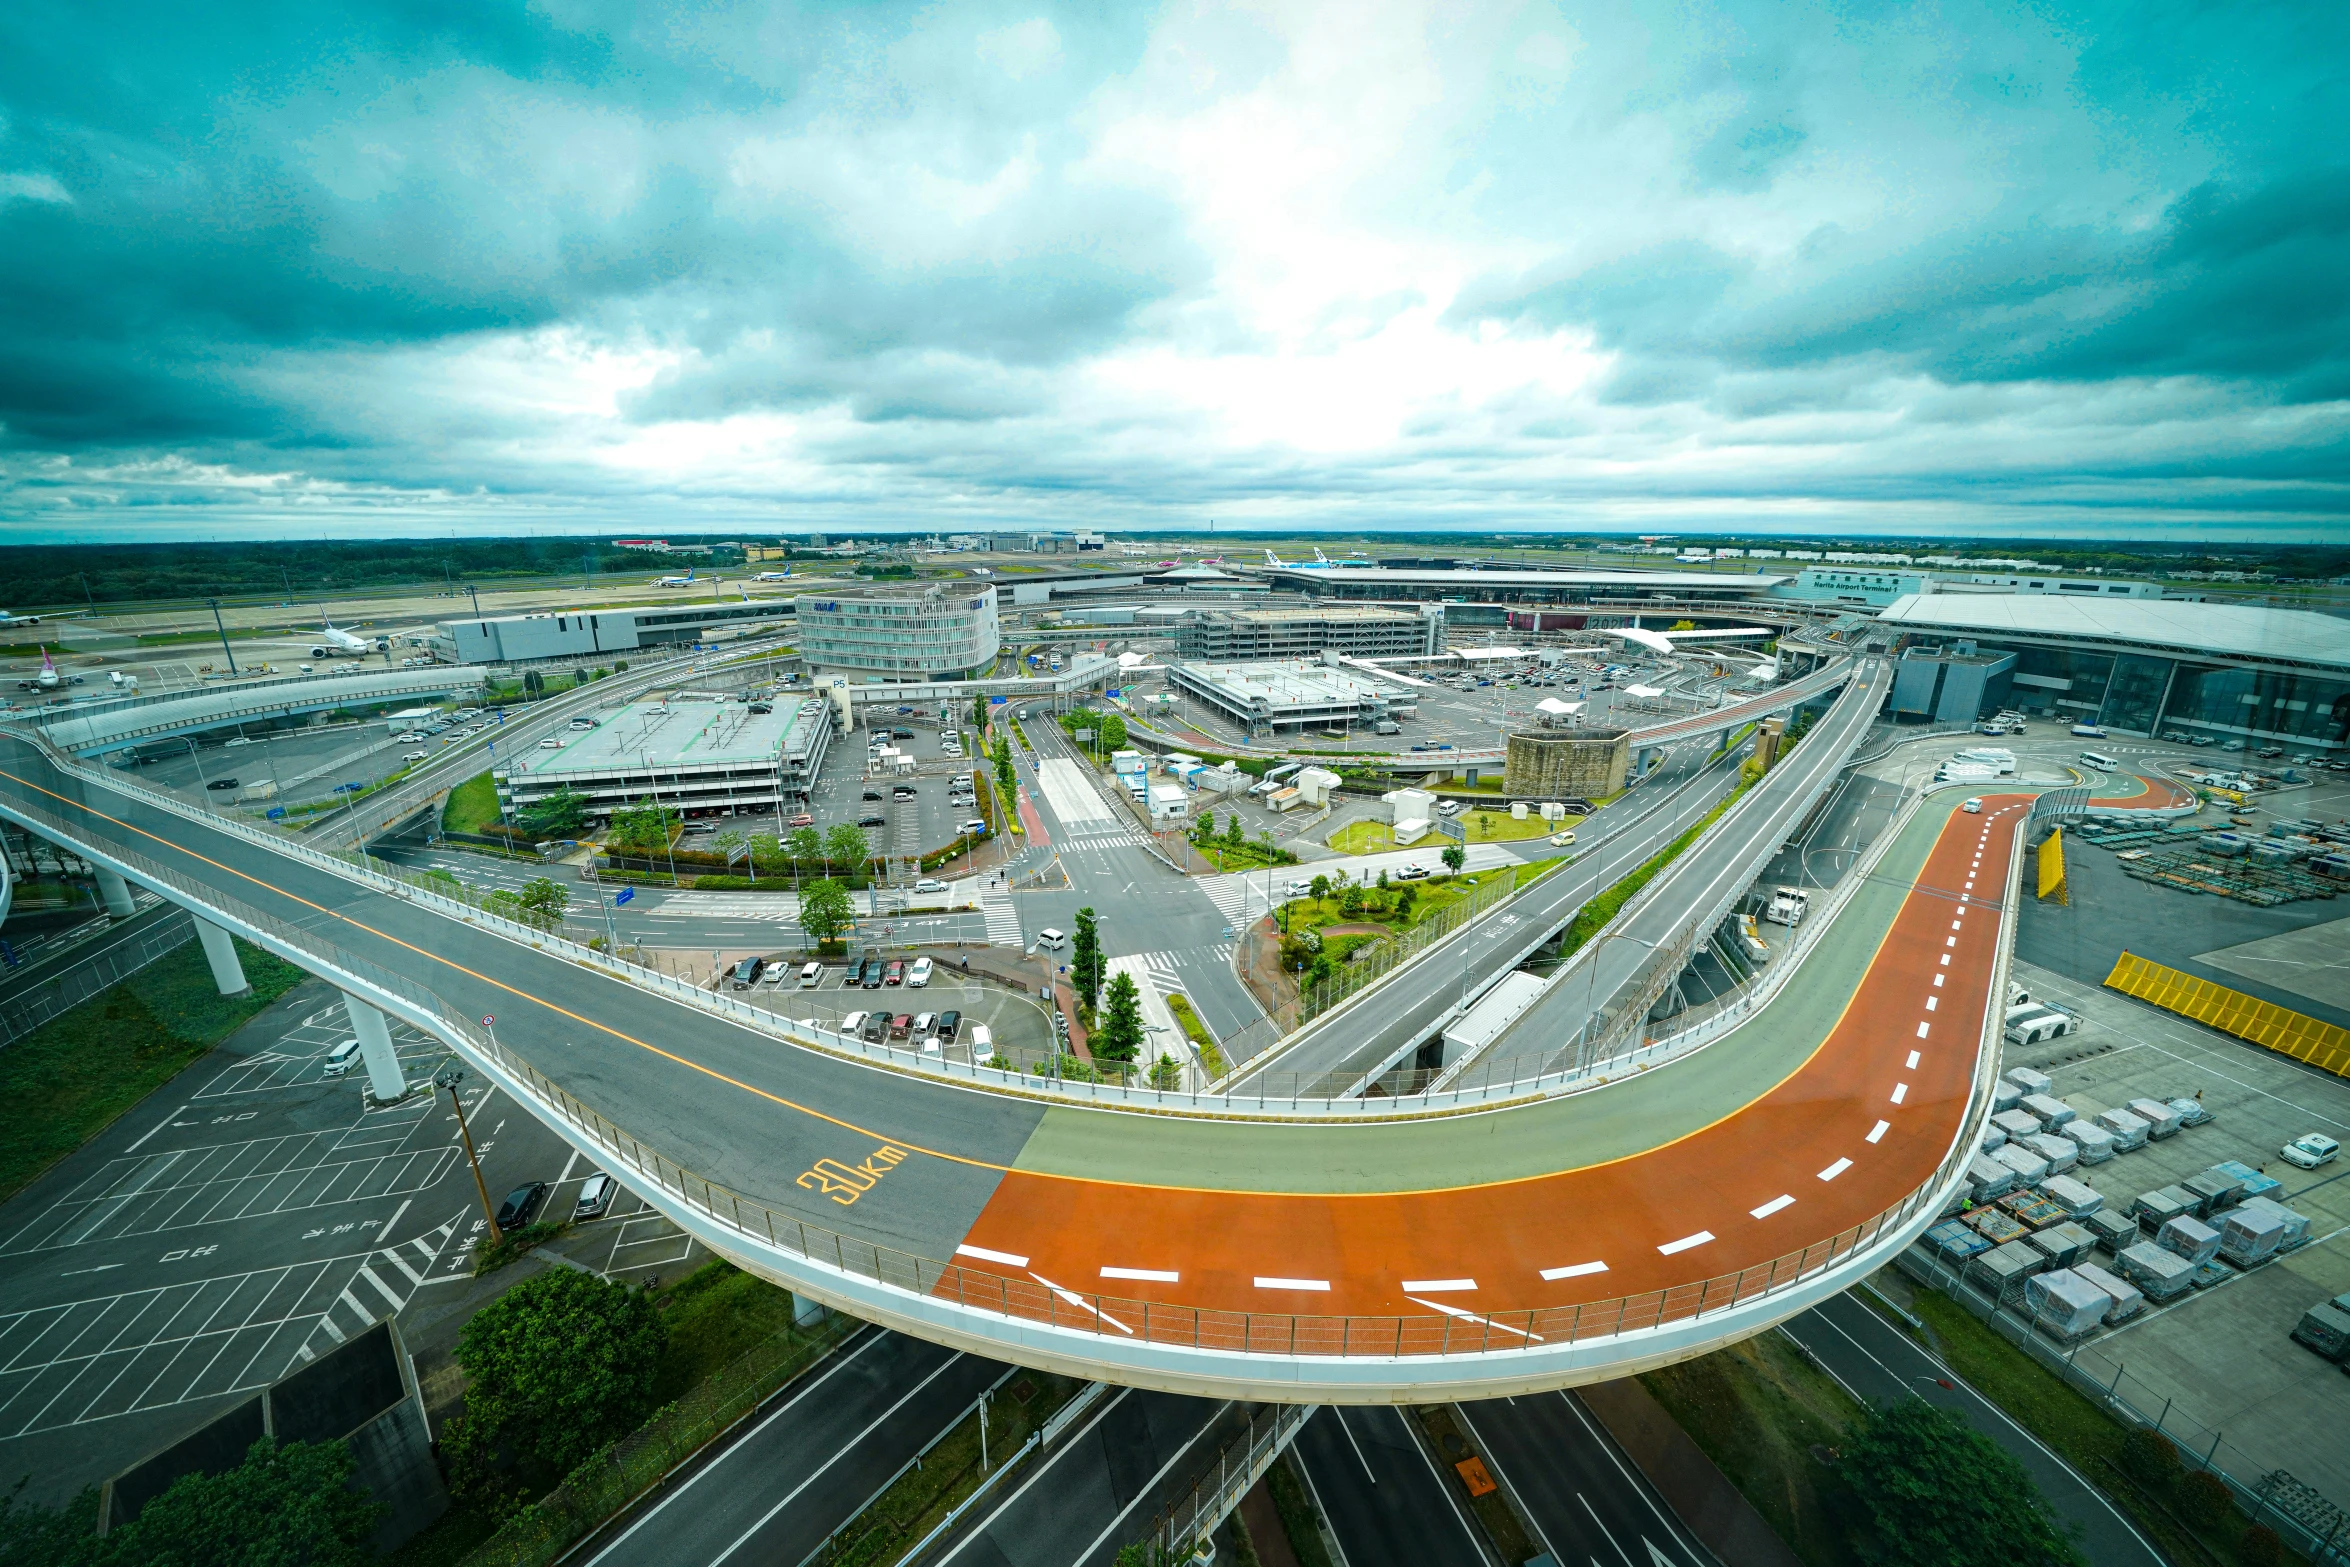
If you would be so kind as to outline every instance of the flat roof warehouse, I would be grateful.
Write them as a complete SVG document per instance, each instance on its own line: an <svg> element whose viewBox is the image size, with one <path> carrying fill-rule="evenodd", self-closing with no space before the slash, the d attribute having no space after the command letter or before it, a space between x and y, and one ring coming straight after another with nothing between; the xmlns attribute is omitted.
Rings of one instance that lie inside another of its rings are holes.
<svg viewBox="0 0 2350 1567"><path fill-rule="evenodd" d="M773 713L755 712L744 702L672 694L669 698L631 703L602 719L594 730L558 734L559 747L525 752L496 771L497 786L512 808L523 809L564 789L586 796L588 813L602 816L649 796L688 814L769 809L806 800L832 737L831 707L819 699L786 698Z"/></svg>

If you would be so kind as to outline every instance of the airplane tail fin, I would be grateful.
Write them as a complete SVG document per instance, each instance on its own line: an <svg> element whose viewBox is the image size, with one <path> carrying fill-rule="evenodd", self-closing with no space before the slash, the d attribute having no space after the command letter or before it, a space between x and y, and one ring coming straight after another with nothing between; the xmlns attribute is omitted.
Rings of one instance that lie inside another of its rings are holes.
<svg viewBox="0 0 2350 1567"><path fill-rule="evenodd" d="M1282 565L1277 556L1271 549L1267 548L1264 552L1268 565L1277 567Z"/></svg>
<svg viewBox="0 0 2350 1567"><path fill-rule="evenodd" d="M1320 564L1328 564L1328 560L1322 549L1318 547L1314 547L1312 551L1315 561Z"/></svg>

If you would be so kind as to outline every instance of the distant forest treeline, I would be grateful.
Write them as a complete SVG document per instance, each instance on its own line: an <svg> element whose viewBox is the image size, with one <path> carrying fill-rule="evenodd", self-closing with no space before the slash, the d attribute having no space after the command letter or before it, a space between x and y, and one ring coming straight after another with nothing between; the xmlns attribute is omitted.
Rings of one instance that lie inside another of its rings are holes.
<svg viewBox="0 0 2350 1567"><path fill-rule="evenodd" d="M682 570L666 557L616 548L607 540L529 538L509 539L37 545L0 549L0 582L5 582L6 608L20 612L214 597L320 598L402 587L454 589L529 578L620 575L635 578L659 570ZM686 558L697 564L739 562L739 551Z"/></svg>

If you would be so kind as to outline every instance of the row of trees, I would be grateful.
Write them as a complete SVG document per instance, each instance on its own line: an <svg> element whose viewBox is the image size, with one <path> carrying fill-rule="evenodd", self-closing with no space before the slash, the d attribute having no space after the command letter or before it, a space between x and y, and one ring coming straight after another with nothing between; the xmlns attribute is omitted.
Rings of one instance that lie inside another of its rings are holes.
<svg viewBox="0 0 2350 1567"><path fill-rule="evenodd" d="M1088 905L1076 911L1069 971L1072 987L1084 1010L1098 1014L1087 1044L1095 1059L1129 1063L1139 1057L1146 1041L1138 988L1129 974L1108 975L1100 939L1098 914Z"/></svg>

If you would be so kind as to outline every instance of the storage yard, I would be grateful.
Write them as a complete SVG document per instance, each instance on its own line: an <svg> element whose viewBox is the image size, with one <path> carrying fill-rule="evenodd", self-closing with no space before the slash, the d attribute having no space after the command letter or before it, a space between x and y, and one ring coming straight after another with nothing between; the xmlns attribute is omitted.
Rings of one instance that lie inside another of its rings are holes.
<svg viewBox="0 0 2350 1567"><path fill-rule="evenodd" d="M2135 1002L2017 963L2014 973L2033 993L2081 1016L2081 1031L2006 1052L2009 1080L1975 1169L1977 1205L1940 1223L1903 1263L1913 1278L1946 1285L1960 1273L1980 1296L1998 1295L2013 1320L2029 1320L2047 1349L2195 1449L2221 1441L2221 1465L2249 1481L2279 1469L2337 1503L2350 1506L2350 1447L2309 1440L2317 1432L2350 1430L2350 1376L2341 1373L2350 1317L2350 1169L2339 1159L2307 1171L2280 1158L2283 1144L2312 1131L2350 1142L2350 1084Z"/></svg>

